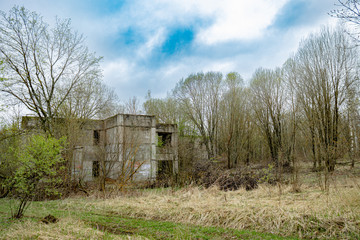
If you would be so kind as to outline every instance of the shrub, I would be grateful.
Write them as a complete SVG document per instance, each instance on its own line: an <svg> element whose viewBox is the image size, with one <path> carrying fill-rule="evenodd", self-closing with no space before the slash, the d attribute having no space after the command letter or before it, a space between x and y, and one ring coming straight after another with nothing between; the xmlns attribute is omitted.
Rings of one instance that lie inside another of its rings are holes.
<svg viewBox="0 0 360 240"><path fill-rule="evenodd" d="M40 187L46 193L58 194L57 190L52 185L57 184L62 180L57 175L57 171L61 169L61 164L63 160L61 153L65 143L65 138L58 140L52 137L47 137L40 135L31 135L24 145L12 150L15 154L16 158L14 164L14 170L10 176L5 180L5 184L8 189L11 189L11 195L20 201L13 214L13 218L21 218L29 202L33 200Z"/></svg>
<svg viewBox="0 0 360 240"><path fill-rule="evenodd" d="M255 189L258 187L258 179L250 174L251 173L241 172L238 168L236 171L230 172L225 172L220 176L216 182L217 185L219 186L220 190L229 191L233 191L237 190L242 187L246 189L247 191Z"/></svg>
<svg viewBox="0 0 360 240"><path fill-rule="evenodd" d="M235 169L227 170L223 168L217 164L207 160L199 161L195 163L193 168L192 175L194 182L206 188L216 184L221 190L228 191L233 191L237 190L242 187L249 191L257 188L258 186L259 177L253 174L246 169Z"/></svg>

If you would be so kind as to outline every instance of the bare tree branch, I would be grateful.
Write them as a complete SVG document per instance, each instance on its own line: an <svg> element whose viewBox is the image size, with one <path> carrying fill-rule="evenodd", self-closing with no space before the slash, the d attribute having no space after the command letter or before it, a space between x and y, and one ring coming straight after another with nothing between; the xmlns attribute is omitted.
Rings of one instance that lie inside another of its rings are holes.
<svg viewBox="0 0 360 240"><path fill-rule="evenodd" d="M42 129L51 133L51 119L59 116L59 109L74 90L74 89L83 84L90 79L96 79L101 77L101 72L99 68L99 62L101 58L97 57L84 46L84 40L83 36L72 30L70 25L71 21L68 19L63 20L57 19L55 25L52 29L43 21L41 16L34 12L31 12L22 7L15 7L7 14L4 12L0 12L0 56L4 61L4 81L1 82L0 91L4 92L17 99L25 105L29 110L34 111L42 121Z"/></svg>

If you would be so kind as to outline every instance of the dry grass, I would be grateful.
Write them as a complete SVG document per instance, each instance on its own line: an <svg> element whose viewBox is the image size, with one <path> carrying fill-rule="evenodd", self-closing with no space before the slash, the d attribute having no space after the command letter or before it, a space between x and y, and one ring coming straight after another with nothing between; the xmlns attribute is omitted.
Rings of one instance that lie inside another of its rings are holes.
<svg viewBox="0 0 360 240"><path fill-rule="evenodd" d="M61 239L65 240L80 239L145 239L143 238L138 238L131 236L125 236L111 235L111 236L107 233L90 227L83 222L79 220L71 218L64 218L53 224L45 224L40 221L36 222L29 220L25 220L25 222L19 222L13 225L7 230L0 234L0 239L40 239L44 240L53 239Z"/></svg>
<svg viewBox="0 0 360 240"><path fill-rule="evenodd" d="M226 192L220 191L216 188L202 189L195 187L190 187L179 190L158 190L146 191L136 196L122 196L111 199L95 201L88 199L85 204L83 200L70 199L63 202L64 207L74 208L74 204L79 208L85 211L89 208L107 212L109 214L119 214L131 217L158 220L164 220L206 226L218 226L237 229L246 229L277 234L284 236L297 236L301 238L334 238L339 239L358 238L360 234L360 191L358 180L349 178L345 185L339 185L333 184L328 192L321 192L318 187L301 186L301 193L293 193L291 185L281 186L281 195L278 186L260 185L259 189L248 192L242 189L234 192Z"/></svg>
<svg viewBox="0 0 360 240"><path fill-rule="evenodd" d="M301 176L300 192L294 192L291 184L287 185L273 186L262 184L259 188L252 191L239 190L231 192L220 191L215 187L207 189L201 189L197 187L188 187L176 190L170 189L137 190L104 200L98 192L87 198L79 196L57 201L38 204L29 212L30 216L36 215L34 211L41 211L40 216L45 216L50 208L53 212L59 209L60 221L54 224L44 224L39 221L29 220L13 224L4 232L0 234L0 239L129 239L127 235L115 235L96 228L87 221L96 222L101 221L94 216L103 216L106 222L115 217L129 217L189 224L200 226L216 226L241 230L243 229L285 236L291 236L312 239L316 238L327 239L360 239L360 184L359 169L350 173L344 168L336 172L330 179L330 186L329 191L322 191L317 182L317 173L307 172ZM139 223L140 228L144 228L143 223Z"/></svg>

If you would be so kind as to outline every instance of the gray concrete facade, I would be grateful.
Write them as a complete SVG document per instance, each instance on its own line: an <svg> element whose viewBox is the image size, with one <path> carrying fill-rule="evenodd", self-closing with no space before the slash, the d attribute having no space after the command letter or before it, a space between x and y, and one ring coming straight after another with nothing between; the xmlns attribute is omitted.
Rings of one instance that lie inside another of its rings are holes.
<svg viewBox="0 0 360 240"><path fill-rule="evenodd" d="M178 171L178 156L177 152L178 140L178 132L176 124L157 124L154 116L146 115L119 114L103 120L90 120L81 128L77 142L73 145L71 173L74 179L81 179L85 181L92 181L101 175L114 179L130 176L135 181L149 181L156 180L158 175L165 171L163 166L171 166L171 172L175 175ZM35 124L36 118L32 117L23 117L23 128L34 128Z"/></svg>

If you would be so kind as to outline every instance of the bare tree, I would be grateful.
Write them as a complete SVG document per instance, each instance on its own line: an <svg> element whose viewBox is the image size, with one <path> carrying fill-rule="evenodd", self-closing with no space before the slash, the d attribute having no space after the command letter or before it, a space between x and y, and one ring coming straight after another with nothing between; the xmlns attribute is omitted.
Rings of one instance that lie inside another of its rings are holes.
<svg viewBox="0 0 360 240"><path fill-rule="evenodd" d="M180 80L175 89L174 92L175 97L183 107L184 112L196 127L206 147L209 160L217 155L217 140L219 117L219 109L223 88L222 73L210 72L205 74L203 73L192 74L185 79Z"/></svg>
<svg viewBox="0 0 360 240"><path fill-rule="evenodd" d="M248 115L246 99L247 95L243 88L243 80L238 73L233 72L228 74L227 75L225 81L225 91L222 98L221 103L219 133L220 140L219 141L220 150L226 152L227 162L227 167L232 168L238 164L242 155L246 155L248 161L248 156L244 148L246 143L249 143L247 133Z"/></svg>
<svg viewBox="0 0 360 240"><path fill-rule="evenodd" d="M104 84L103 84L101 80L96 78L79 83L71 92L60 107L58 113L60 117L68 118L85 119L92 119L96 118L103 119L114 115L119 112L117 112L117 97L115 93ZM62 92L60 89L60 93Z"/></svg>
<svg viewBox="0 0 360 240"><path fill-rule="evenodd" d="M338 27L337 29L324 28L317 34L311 35L301 43L298 51L293 60L296 65L296 74L298 77L293 79L296 89L298 98L304 110L308 121L313 143L313 151L316 158L318 158L318 162L324 162L328 171L333 171L338 157L339 128L342 115L344 111L346 101L349 96L349 91L357 91L356 87L358 80L357 60L358 58L357 49L354 47L342 28Z"/></svg>
<svg viewBox="0 0 360 240"><path fill-rule="evenodd" d="M151 94L149 90L147 97L146 95L146 100L143 105L146 114L155 115L157 121L161 123L173 123L178 122L178 118L180 114L178 112L179 109L179 105L175 99L170 96L169 96L164 99L153 98L152 99Z"/></svg>
<svg viewBox="0 0 360 240"><path fill-rule="evenodd" d="M345 133L346 150L351 161L351 167L355 167L355 159L359 157L359 140L360 126L359 122L360 116L359 107L359 90L358 92L359 86L359 82L355 82L347 91L346 101L346 105L343 116L345 123L341 131Z"/></svg>
<svg viewBox="0 0 360 240"><path fill-rule="evenodd" d="M129 98L127 102L125 102L124 108L124 112L127 114L141 114L141 106L137 97L133 96L135 97Z"/></svg>
<svg viewBox="0 0 360 240"><path fill-rule="evenodd" d="M338 0L338 4L336 5L341 8L340 9L336 9L331 11L330 14L331 16L336 17L340 19L344 22L350 24L352 30L349 31L350 35L355 36L353 37L359 41L359 37L360 17L360 1L358 0Z"/></svg>
<svg viewBox="0 0 360 240"><path fill-rule="evenodd" d="M162 123L168 123L172 124L175 123L178 125L179 135L181 136L185 136L194 135L195 127L186 114L184 114L184 106L179 103L174 97L170 95L163 99L157 98L152 98L149 91L146 100L143 105L144 110L146 114L155 115L157 122Z"/></svg>
<svg viewBox="0 0 360 240"><path fill-rule="evenodd" d="M30 110L36 113L40 120L44 131L51 132L51 120L58 115L59 110L62 105L76 87L90 79L100 78L99 59L84 46L84 37L71 29L70 23L70 19L61 20L57 18L55 26L51 28L45 23L40 15L34 12L30 12L23 7L13 7L7 15L5 12L0 12L0 57L3 61L4 66L3 79L0 84L0 90L15 98L23 104Z"/></svg>
<svg viewBox="0 0 360 240"><path fill-rule="evenodd" d="M253 108L257 123L266 138L271 157L277 167L279 163L279 155L280 151L283 151L283 126L286 97L282 73L280 69L272 70L262 69L260 68L255 72L251 81L250 86L253 98Z"/></svg>

